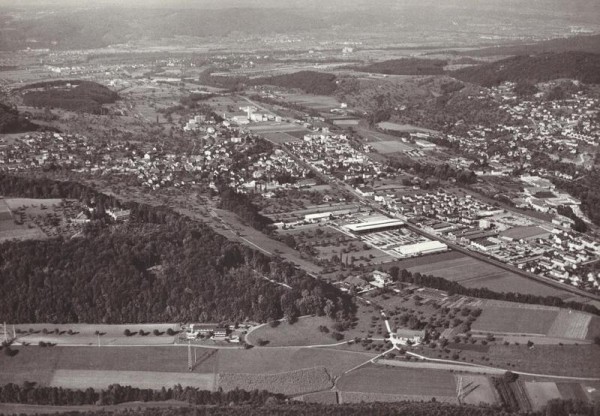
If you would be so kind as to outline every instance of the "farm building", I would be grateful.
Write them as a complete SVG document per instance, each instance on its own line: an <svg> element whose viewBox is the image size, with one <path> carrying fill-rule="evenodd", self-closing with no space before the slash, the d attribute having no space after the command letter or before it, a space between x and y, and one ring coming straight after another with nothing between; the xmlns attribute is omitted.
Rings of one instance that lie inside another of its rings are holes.
<svg viewBox="0 0 600 416"><path fill-rule="evenodd" d="M399 329L398 329L396 333L396 337L398 338L399 343L405 345L408 343L410 343L414 345L419 344L422 342L425 336L425 331L423 330Z"/></svg>
<svg viewBox="0 0 600 416"><path fill-rule="evenodd" d="M203 324L191 324L186 332L186 339L194 339L201 335L206 335L213 334L216 336L227 336L227 328L222 327L218 324L214 323L207 323Z"/></svg>
<svg viewBox="0 0 600 416"><path fill-rule="evenodd" d="M378 232L396 229L402 227L404 224L404 222L399 220L385 217L379 216L364 222L343 225L345 229L355 234L364 234L372 232Z"/></svg>
<svg viewBox="0 0 600 416"><path fill-rule="evenodd" d="M447 245L438 241L426 241L413 244L404 245L397 248L397 250L401 255L406 256L413 256L429 254L444 251L448 249Z"/></svg>

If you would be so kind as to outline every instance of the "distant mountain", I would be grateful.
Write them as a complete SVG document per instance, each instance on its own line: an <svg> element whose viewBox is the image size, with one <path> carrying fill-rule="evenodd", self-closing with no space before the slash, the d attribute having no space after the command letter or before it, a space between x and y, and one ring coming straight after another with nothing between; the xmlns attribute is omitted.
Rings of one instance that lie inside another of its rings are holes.
<svg viewBox="0 0 600 416"><path fill-rule="evenodd" d="M317 19L311 19L298 13L281 10L240 8L215 10L181 9L121 9L99 8L48 13L34 19L29 18L9 20L5 17L0 19L0 49L8 50L21 49L27 47L65 49L94 48L133 41L171 39L177 36L208 37L223 37L235 32L250 34L283 33L327 27Z"/></svg>
<svg viewBox="0 0 600 416"><path fill-rule="evenodd" d="M7 105L0 103L0 133L18 133L28 131L37 130L38 126L32 123L28 120L21 114L15 109Z"/></svg>
<svg viewBox="0 0 600 416"><path fill-rule="evenodd" d="M477 50L461 52L462 55L483 57L488 56L530 55L534 54L568 52L570 51L577 52L600 53L600 35L584 35L565 38L561 38L533 43L511 45L507 46L491 47Z"/></svg>
<svg viewBox="0 0 600 416"><path fill-rule="evenodd" d="M465 68L447 73L458 80L486 86L497 85L505 81L519 82L524 81L536 83L562 78L575 79L585 83L594 84L600 84L600 54L577 52L567 52L563 53L551 53L532 56L517 56L482 65Z"/></svg>

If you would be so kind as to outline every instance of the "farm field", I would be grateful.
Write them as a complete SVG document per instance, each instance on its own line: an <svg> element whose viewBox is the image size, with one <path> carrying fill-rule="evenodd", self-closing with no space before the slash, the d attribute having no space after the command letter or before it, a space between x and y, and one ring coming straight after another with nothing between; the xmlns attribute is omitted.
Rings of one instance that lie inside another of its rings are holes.
<svg viewBox="0 0 600 416"><path fill-rule="evenodd" d="M588 401L589 399L585 392L583 385L579 383L560 382L555 384L563 399L567 400Z"/></svg>
<svg viewBox="0 0 600 416"><path fill-rule="evenodd" d="M502 236L509 237L516 240L532 238L541 235L547 234L549 232L537 226L525 226L523 227L514 227L499 234Z"/></svg>
<svg viewBox="0 0 600 416"><path fill-rule="evenodd" d="M174 343L175 337L166 334L167 329L171 328L175 331L180 331L179 325L163 324L112 325L92 324L20 324L15 326L19 341L33 345L42 341L49 342L59 345L98 345L99 341L101 345L165 345ZM133 335L128 337L124 335L124 329L129 329ZM154 329L160 332L160 337L153 334ZM142 336L139 331L143 331L148 335ZM98 338L96 331L103 335ZM73 331L72 335L67 334L69 330ZM42 332L46 330L46 335Z"/></svg>
<svg viewBox="0 0 600 416"><path fill-rule="evenodd" d="M407 132L414 132L435 133L439 133L429 129L423 128L408 124L402 124L391 122L381 122L377 124L379 128L392 131Z"/></svg>
<svg viewBox="0 0 600 416"><path fill-rule="evenodd" d="M164 386L174 386L178 384L195 387L205 390L215 390L215 378L213 373L191 373L175 372L129 371L113 370L115 371L91 370L56 370L50 382L50 386L78 389L84 386L99 389L106 388L110 385L115 383L141 388L158 390Z"/></svg>
<svg viewBox="0 0 600 416"><path fill-rule="evenodd" d="M481 375L462 374L455 376L462 378L462 387L464 395L461 401L466 404L479 405L483 403L489 405L495 405L497 401L494 388L488 377Z"/></svg>
<svg viewBox="0 0 600 416"><path fill-rule="evenodd" d="M373 358L375 354L360 352L346 351L324 348L254 348L249 350L227 349L220 350L218 356L218 367L220 373L227 373L272 374L322 366L326 367L329 374L333 377L339 376L346 371Z"/></svg>
<svg viewBox="0 0 600 416"><path fill-rule="evenodd" d="M547 402L553 399L559 399L562 397L555 382L525 382L524 386L534 411L540 411L547 403Z"/></svg>
<svg viewBox="0 0 600 416"><path fill-rule="evenodd" d="M344 402L348 399L345 392L353 392L375 394L397 395L405 397L414 397L413 400L422 398L427 401L434 397L438 400L451 399L456 401L456 383L453 375L449 372L442 371L392 367L384 367L369 365L343 376L338 380L337 387L341 391Z"/></svg>
<svg viewBox="0 0 600 416"><path fill-rule="evenodd" d="M187 364L187 349L183 347L110 347L99 348L87 347L57 347L43 348L30 346L18 348L18 353L15 357L0 356L0 384L5 384L10 382L21 383L25 381L35 380L42 385L49 385L52 381L56 372L61 370L101 371L119 371L165 373L188 373ZM216 350L198 350L198 363L194 369L194 373L211 373L215 371L216 363ZM161 379L158 374L155 379Z"/></svg>
<svg viewBox="0 0 600 416"><path fill-rule="evenodd" d="M401 268L405 268L411 271L442 277L457 282L466 287L473 288L480 288L484 287L497 292L516 292L526 294L532 294L544 296L555 296L566 298L573 296L568 293L523 277L477 259L455 252L450 252L447 257L443 257L445 253L438 255L426 256L396 263Z"/></svg>
<svg viewBox="0 0 600 416"><path fill-rule="evenodd" d="M10 220L0 220L0 243L8 240L15 239L21 240L32 239L44 239L48 237L37 227L29 228L26 224L20 225L16 224L11 218Z"/></svg>
<svg viewBox="0 0 600 416"><path fill-rule="evenodd" d="M548 336L553 337L559 337L583 340L585 340L588 332L590 323L593 317L592 315L587 314L576 311L565 310L561 310L548 332Z"/></svg>
<svg viewBox="0 0 600 416"><path fill-rule="evenodd" d="M338 393L334 391L322 391L324 392L310 393L297 398L298 400L309 403L332 404L338 404Z"/></svg>
<svg viewBox="0 0 600 416"><path fill-rule="evenodd" d="M586 339L589 340L594 340L595 336L600 336L600 317L596 316L593 316L590 321L588 325L588 330L586 335Z"/></svg>
<svg viewBox="0 0 600 416"><path fill-rule="evenodd" d="M401 152L414 150L414 148L409 145L404 143L399 140L389 140L384 141L380 141L369 143L376 151L382 154L385 154Z"/></svg>
<svg viewBox="0 0 600 416"><path fill-rule="evenodd" d="M552 307L487 300L484 304L483 311L480 317L473 323L472 328L473 332L522 335L543 336L555 340L554 343L558 343L558 339L586 340L589 330L589 326L593 316L585 313Z"/></svg>
<svg viewBox="0 0 600 416"><path fill-rule="evenodd" d="M472 325L473 332L492 333L518 334L529 335L546 335L549 331L553 324L559 314L559 311L550 309L535 307L531 308L526 305L515 304L515 306L506 305L505 307L497 306L488 306L484 307L482 313Z"/></svg>
<svg viewBox="0 0 600 416"><path fill-rule="evenodd" d="M289 395L295 395L302 394L324 390L333 387L333 383L325 367L313 367L315 368L304 369L272 374L242 374L220 373L218 377L218 387L226 391L237 389L242 389L250 391L255 389L262 390Z"/></svg>
<svg viewBox="0 0 600 416"><path fill-rule="evenodd" d="M320 325L325 326L332 332L334 331L331 327L334 321L327 317L304 317L299 319L296 323L290 325L285 321L281 322L278 326L274 328L269 325L264 325L251 333L247 336L247 340L256 345L259 338L270 341L267 347L290 346L299 346L333 344L337 342L331 337L330 333L323 333L318 328Z"/></svg>
<svg viewBox="0 0 600 416"><path fill-rule="evenodd" d="M531 349L524 345L527 341L527 336L519 345L504 345L500 344L490 345L488 352L484 354L475 351L463 350L459 354L468 362L485 365L532 373L576 377L595 377L600 378L600 367L590 364L600 362L600 348L592 344L578 345L547 345L535 344Z"/></svg>
<svg viewBox="0 0 600 416"><path fill-rule="evenodd" d="M306 94L291 94L282 94L285 101L289 102L293 102L310 108L319 111L328 111L331 109L340 107L339 101L335 98L330 96L326 96Z"/></svg>
<svg viewBox="0 0 600 416"><path fill-rule="evenodd" d="M262 133L262 136L267 140L273 143L278 145L286 143L294 142L298 142L299 139L285 132L272 132L270 133Z"/></svg>

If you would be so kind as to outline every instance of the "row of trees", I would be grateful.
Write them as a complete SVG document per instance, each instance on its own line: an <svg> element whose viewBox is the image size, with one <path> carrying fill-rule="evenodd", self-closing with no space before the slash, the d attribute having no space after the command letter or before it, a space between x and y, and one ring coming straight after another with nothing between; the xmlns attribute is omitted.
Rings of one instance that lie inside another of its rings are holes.
<svg viewBox="0 0 600 416"><path fill-rule="evenodd" d="M164 387L160 390L142 389L129 386L122 386L118 384L110 385L107 389L97 390L90 388L83 390L76 390L57 387L49 387L41 386L35 383L27 382L21 385L10 383L0 387L0 403L16 403L36 405L66 406L73 405L112 405L136 401L145 402L162 402L170 400L184 401L195 405L239 405L243 404L264 405L267 401L271 403L281 401L285 399L284 395L255 390L251 391L239 390L234 390L227 392L201 390L197 388L178 385L168 389Z"/></svg>
<svg viewBox="0 0 600 416"><path fill-rule="evenodd" d="M537 304L549 306L568 308L582 311L598 315L600 315L600 310L593 305L572 301L566 302L559 297L551 296L542 296L510 292L495 292L486 288L466 288L458 283L443 278L430 275L424 275L417 272L413 273L405 269L401 270L395 266L389 270L393 280L405 283L409 283L421 286L429 287L445 291L451 295L456 294L486 299L492 299L531 304Z"/></svg>
<svg viewBox="0 0 600 416"><path fill-rule="evenodd" d="M114 416L118 415L129 416L242 416L250 415L259 416L299 416L312 415L335 416L361 416L366 415L391 416L505 416L522 414L491 407L486 407L440 403L434 401L428 402L411 402L407 401L383 403L354 403L339 405L332 405L313 403L292 402L286 403L278 403L274 400L270 400L264 405L244 405L191 407L151 408L124 410L104 410L76 411L69 412L69 416ZM528 412L528 416L568 416L572 414L587 416L595 416L600 415L600 408L597 404L558 402L554 402L545 409L534 412ZM572 408L582 410L577 413L563 413L563 405L565 410Z"/></svg>

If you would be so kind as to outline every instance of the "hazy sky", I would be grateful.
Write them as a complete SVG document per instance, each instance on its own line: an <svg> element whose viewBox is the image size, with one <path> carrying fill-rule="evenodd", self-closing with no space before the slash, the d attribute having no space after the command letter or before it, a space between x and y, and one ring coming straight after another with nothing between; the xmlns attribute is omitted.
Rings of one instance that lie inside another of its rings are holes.
<svg viewBox="0 0 600 416"><path fill-rule="evenodd" d="M589 22L600 24L600 0L0 0L0 7L46 8L72 7L76 8L106 6L183 9L196 8L256 8L271 7L308 10L312 12L317 12L321 10L334 11L348 11L363 9L380 12L400 12L406 7L422 9L424 13L437 11L449 8L463 10L469 14L484 13L494 16L494 11L506 11L521 13L539 13L543 15L555 14L578 15L584 17Z"/></svg>

